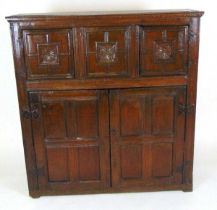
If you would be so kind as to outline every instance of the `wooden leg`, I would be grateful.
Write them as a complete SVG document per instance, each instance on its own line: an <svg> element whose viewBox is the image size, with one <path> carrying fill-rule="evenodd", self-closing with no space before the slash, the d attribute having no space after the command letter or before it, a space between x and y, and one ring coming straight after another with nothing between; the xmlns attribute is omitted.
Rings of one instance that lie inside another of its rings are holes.
<svg viewBox="0 0 217 210"><path fill-rule="evenodd" d="M193 190L193 185L191 184L187 184L189 185L185 185L183 188L183 192L192 192Z"/></svg>
<svg viewBox="0 0 217 210"><path fill-rule="evenodd" d="M29 192L29 195L33 198L39 198L40 197L40 193L37 191L33 191Z"/></svg>

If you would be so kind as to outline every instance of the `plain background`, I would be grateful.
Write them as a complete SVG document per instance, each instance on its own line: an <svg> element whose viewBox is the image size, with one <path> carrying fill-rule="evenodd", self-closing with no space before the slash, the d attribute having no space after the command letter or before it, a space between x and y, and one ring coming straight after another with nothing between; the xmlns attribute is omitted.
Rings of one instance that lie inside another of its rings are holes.
<svg viewBox="0 0 217 210"><path fill-rule="evenodd" d="M180 1L174 0L155 0L151 1L145 0L89 0L85 1L79 0L42 0L44 1L10 0L4 1L0 0L0 210L6 210L10 209L23 210L41 209L64 210L64 209L101 210L135 210L139 209L152 210L158 209L165 210L213 210L217 209L217 115L217 71L216 67L217 57L217 41L216 10L215 1L211 0L184 0ZM111 10L130 10L153 9L187 9L185 8L197 9L205 11L205 15L202 17L201 26L201 33L198 90L196 127L195 148L194 175L194 191L191 193L184 193L180 191L147 193L131 193L94 195L42 197L38 199L33 199L28 196L23 150L15 81L10 37L8 24L4 17L11 14L19 13L70 11Z"/></svg>

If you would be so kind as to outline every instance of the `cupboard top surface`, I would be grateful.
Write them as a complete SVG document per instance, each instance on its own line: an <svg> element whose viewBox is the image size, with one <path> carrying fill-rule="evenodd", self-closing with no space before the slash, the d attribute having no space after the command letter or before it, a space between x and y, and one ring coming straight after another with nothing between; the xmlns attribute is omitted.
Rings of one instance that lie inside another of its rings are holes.
<svg viewBox="0 0 217 210"><path fill-rule="evenodd" d="M202 16L204 12L202 11L186 9L183 9L179 10L139 10L119 11L102 11L74 12L45 13L25 14L19 14L5 17L9 22L12 21L25 21L30 19L33 20L38 20L46 18L47 19L52 19L56 20L59 19L61 20L65 18L72 18L83 16L93 16L91 17L98 16L109 16L113 15L121 17L124 16L128 15L133 16L142 16L144 15L148 17L149 16L155 15L155 16L168 17L172 16L191 17L198 16L198 17Z"/></svg>

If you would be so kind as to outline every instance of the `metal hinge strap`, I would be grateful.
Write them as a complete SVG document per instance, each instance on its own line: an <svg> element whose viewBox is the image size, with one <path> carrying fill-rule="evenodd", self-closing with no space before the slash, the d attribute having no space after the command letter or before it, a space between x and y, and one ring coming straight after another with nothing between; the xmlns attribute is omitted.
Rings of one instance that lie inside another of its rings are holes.
<svg viewBox="0 0 217 210"><path fill-rule="evenodd" d="M195 106L194 104L190 105L179 104L178 109L179 113L190 113L194 110Z"/></svg>
<svg viewBox="0 0 217 210"><path fill-rule="evenodd" d="M38 108L36 106L33 110L29 111L28 110L22 111L22 116L27 119L37 119L39 116Z"/></svg>
<svg viewBox="0 0 217 210"><path fill-rule="evenodd" d="M33 170L33 175L36 176L45 176L45 174L44 167L40 168Z"/></svg>

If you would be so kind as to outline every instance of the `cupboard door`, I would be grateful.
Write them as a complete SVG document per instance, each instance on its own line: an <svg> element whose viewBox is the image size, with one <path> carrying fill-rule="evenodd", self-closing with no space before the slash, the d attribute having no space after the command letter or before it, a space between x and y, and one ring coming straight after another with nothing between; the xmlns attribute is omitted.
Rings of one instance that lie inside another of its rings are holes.
<svg viewBox="0 0 217 210"><path fill-rule="evenodd" d="M185 116L183 109L185 105L185 87L161 88L148 88L120 90L115 90L111 92L111 140L112 172L112 185L117 188L122 187L139 187L143 185L154 185L156 186L172 184L182 184L183 151Z"/></svg>
<svg viewBox="0 0 217 210"><path fill-rule="evenodd" d="M32 121L37 166L38 170L38 179L40 190L70 190L68 191L79 190L102 189L110 185L110 165L109 152L108 97L105 91L96 91L55 91L30 93L31 106L34 119Z"/></svg>

